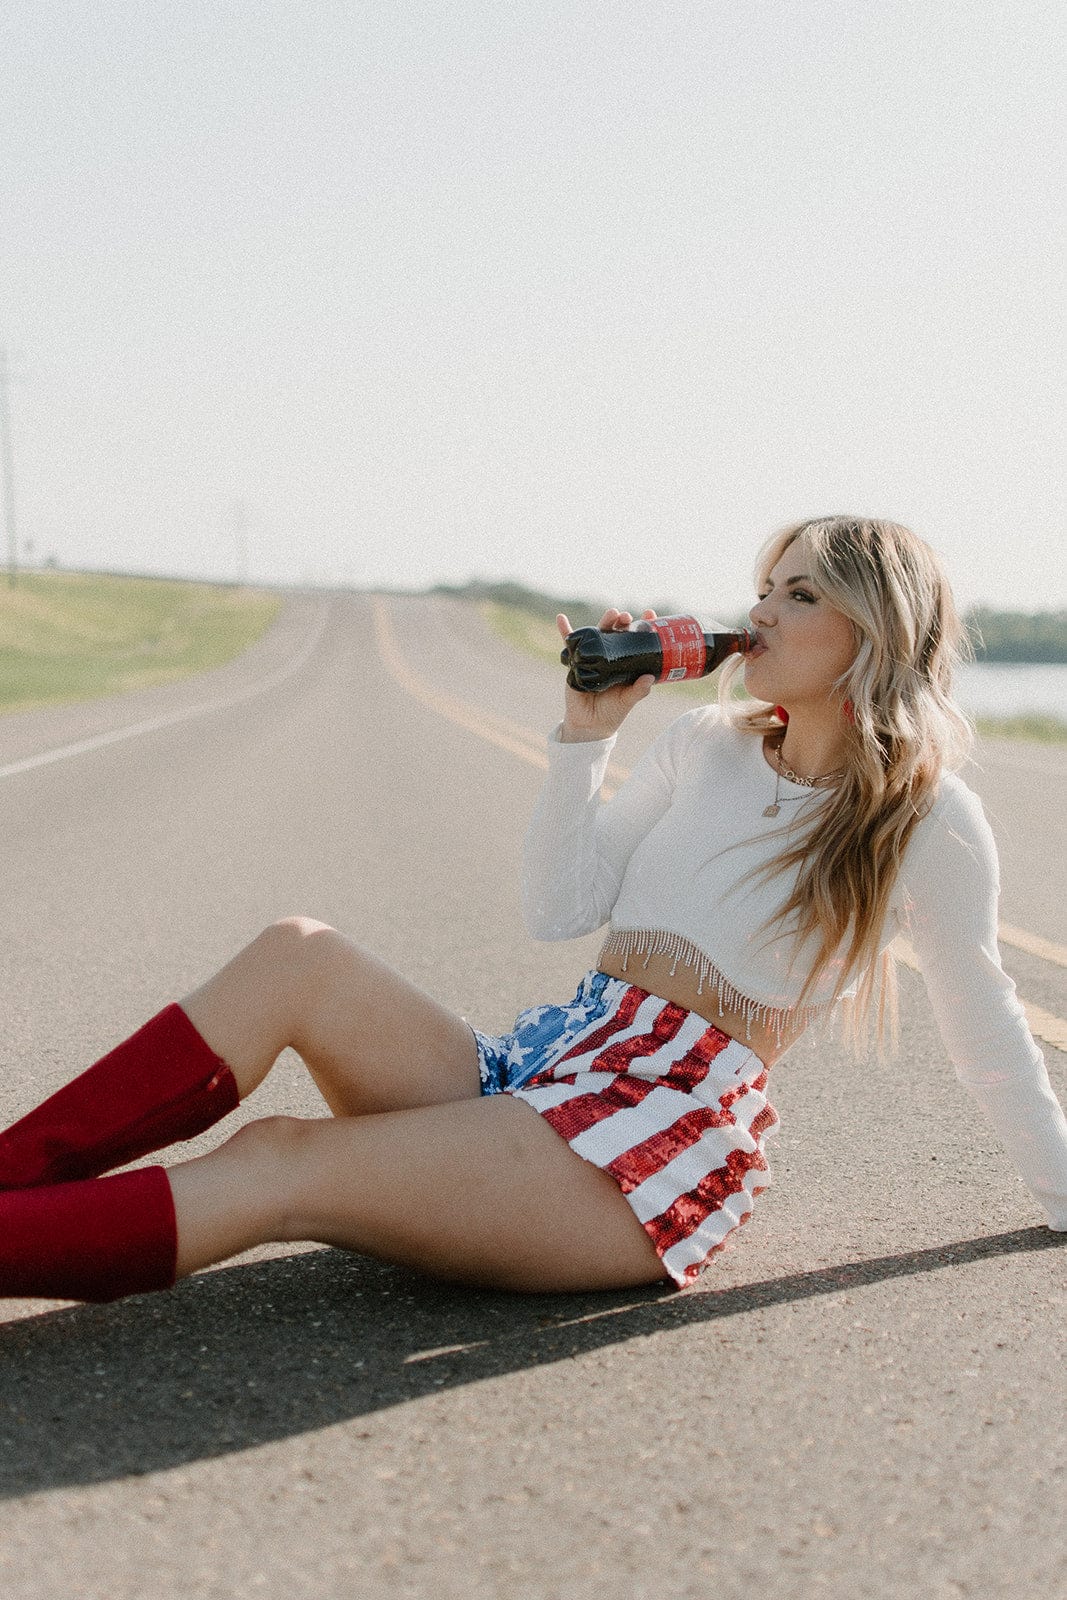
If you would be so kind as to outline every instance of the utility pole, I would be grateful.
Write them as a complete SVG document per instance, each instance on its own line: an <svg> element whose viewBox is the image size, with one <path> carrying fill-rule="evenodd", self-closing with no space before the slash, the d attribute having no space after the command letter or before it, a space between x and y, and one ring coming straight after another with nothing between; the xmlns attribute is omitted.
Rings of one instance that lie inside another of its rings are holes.
<svg viewBox="0 0 1067 1600"><path fill-rule="evenodd" d="M11 588L16 588L18 566L12 437L11 432L9 393L10 376L7 350L0 347L0 474L2 478L4 520L7 534L8 554L8 583Z"/></svg>

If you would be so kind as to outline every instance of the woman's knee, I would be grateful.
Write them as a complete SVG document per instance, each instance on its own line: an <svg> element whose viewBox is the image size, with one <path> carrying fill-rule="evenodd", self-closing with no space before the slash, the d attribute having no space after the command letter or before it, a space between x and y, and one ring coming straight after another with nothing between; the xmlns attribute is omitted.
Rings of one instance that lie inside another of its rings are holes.
<svg viewBox="0 0 1067 1600"><path fill-rule="evenodd" d="M307 977L332 973L340 966L350 969L354 966L372 964L372 959L349 938L332 926L307 916L296 915L280 919L263 930L256 942L268 950L275 961L286 969L299 971Z"/></svg>
<svg viewBox="0 0 1067 1600"><path fill-rule="evenodd" d="M248 1122L234 1132L224 1146L243 1162L255 1165L283 1167L291 1162L304 1141L304 1130L317 1119L306 1119L285 1115L271 1115Z"/></svg>
<svg viewBox="0 0 1067 1600"><path fill-rule="evenodd" d="M286 964L305 959L318 948L324 935L336 935L336 931L327 924L305 915L294 915L281 918L265 927L253 942L253 948L257 947Z"/></svg>
<svg viewBox="0 0 1067 1600"><path fill-rule="evenodd" d="M259 958L270 981L303 1011L309 1002L314 1002L321 989L329 984L341 952L349 947L349 941L333 927L316 919L302 915L282 918L265 928L250 947L253 955Z"/></svg>
<svg viewBox="0 0 1067 1600"><path fill-rule="evenodd" d="M315 1131L321 1122L333 1119L305 1119L283 1115L274 1115L249 1122L236 1131L223 1147L243 1177L267 1203L271 1214L272 1236L281 1239L297 1237L291 1230L292 1219L300 1208L300 1197L304 1192L310 1153L315 1143Z"/></svg>

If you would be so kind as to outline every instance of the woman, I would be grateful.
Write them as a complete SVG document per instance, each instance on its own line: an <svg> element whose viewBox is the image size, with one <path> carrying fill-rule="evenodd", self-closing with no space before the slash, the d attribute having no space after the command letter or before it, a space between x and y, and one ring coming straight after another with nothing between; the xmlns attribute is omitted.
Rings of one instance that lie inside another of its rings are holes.
<svg viewBox="0 0 1067 1600"><path fill-rule="evenodd" d="M528 1010L502 1039L479 1034L331 929L301 918L273 925L208 982L0 1136L0 1294L102 1299L164 1286L204 1266L266 1241L309 1240L355 1249L458 1280L526 1291L692 1282L768 1181L764 1144L777 1119L765 1095L770 1065L810 1023L841 1013L891 1014L889 942L902 929L912 938L956 1073L978 1098L1054 1228L1067 1229L1067 1126L996 950L996 856L978 801L950 770L966 749L967 727L948 695L959 627L937 559L915 535L889 522L830 517L788 527L763 552L745 680L757 709L729 716L725 700L681 715L652 746L616 798L602 805L599 789L616 730L653 680L594 696L570 691L524 854L524 908L535 937L566 939L612 923L598 963L569 1004ZM334 1117L251 1121L211 1155L106 1177L109 1170L208 1128L256 1088L286 1045L301 1054ZM631 616L609 610L601 626L622 629Z"/></svg>

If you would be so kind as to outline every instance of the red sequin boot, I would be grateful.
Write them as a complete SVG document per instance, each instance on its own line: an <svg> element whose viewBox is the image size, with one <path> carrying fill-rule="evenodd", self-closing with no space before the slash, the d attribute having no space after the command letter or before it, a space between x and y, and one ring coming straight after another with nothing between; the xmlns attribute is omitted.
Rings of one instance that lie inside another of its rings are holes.
<svg viewBox="0 0 1067 1600"><path fill-rule="evenodd" d="M164 1168L153 1166L110 1177L0 1193L0 1296L109 1301L126 1295L171 1287L176 1279L177 1237L172 1192Z"/></svg>
<svg viewBox="0 0 1067 1600"><path fill-rule="evenodd" d="M235 1108L239 1101L238 1087L227 1064L214 1054L178 1004L168 1006L123 1043L0 1135L0 1190L17 1189L93 1177L177 1141L195 1137Z"/></svg>

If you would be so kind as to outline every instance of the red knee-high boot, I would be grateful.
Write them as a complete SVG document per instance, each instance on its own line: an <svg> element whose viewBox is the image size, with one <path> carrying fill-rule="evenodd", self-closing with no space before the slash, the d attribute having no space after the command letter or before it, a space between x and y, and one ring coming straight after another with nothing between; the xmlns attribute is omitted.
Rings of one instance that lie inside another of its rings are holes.
<svg viewBox="0 0 1067 1600"><path fill-rule="evenodd" d="M171 1004L103 1058L0 1135L0 1191L93 1177L172 1143L196 1136L234 1109L240 1100L236 1083L227 1064L213 1053L179 1005Z"/></svg>
<svg viewBox="0 0 1067 1600"><path fill-rule="evenodd" d="M0 1193L0 1296L109 1301L126 1295L171 1287L176 1279L177 1235L172 1191L165 1170L158 1165L115 1176Z"/></svg>

